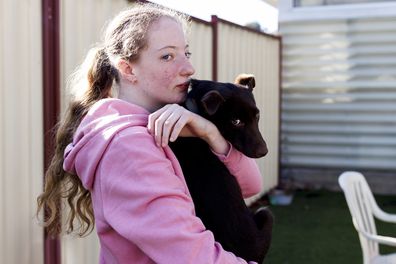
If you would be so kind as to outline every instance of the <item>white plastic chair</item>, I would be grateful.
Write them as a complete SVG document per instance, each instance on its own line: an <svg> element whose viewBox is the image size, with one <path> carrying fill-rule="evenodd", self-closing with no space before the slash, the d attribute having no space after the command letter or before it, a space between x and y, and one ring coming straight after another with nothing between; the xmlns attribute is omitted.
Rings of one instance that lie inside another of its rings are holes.
<svg viewBox="0 0 396 264"><path fill-rule="evenodd" d="M384 255L380 255L379 250L379 244L383 244L396 247L396 238L378 235L377 232L374 217L385 222L396 223L396 215L393 215L386 213L379 208L371 191L363 175L358 172L349 171L341 174L338 180L343 191L352 217L353 224L359 235L363 256L363 264L396 264L396 253Z"/></svg>

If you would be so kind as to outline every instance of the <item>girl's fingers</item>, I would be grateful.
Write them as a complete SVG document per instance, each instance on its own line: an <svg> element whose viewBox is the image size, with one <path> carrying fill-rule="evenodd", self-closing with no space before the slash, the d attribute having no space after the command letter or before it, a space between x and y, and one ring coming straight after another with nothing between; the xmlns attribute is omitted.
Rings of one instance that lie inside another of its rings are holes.
<svg viewBox="0 0 396 264"><path fill-rule="evenodd" d="M149 115L148 120L148 125L147 125L149 132L153 135L154 135L155 129L155 123L158 117L159 117L172 105L165 105L165 106L156 111Z"/></svg>
<svg viewBox="0 0 396 264"><path fill-rule="evenodd" d="M169 143L169 138L174 128L174 125L178 122L179 118L187 112L184 108L176 104L167 105L153 113L149 117L148 124L148 128L150 132L154 137L155 141L158 146L165 146Z"/></svg>
<svg viewBox="0 0 396 264"><path fill-rule="evenodd" d="M173 128L172 132L169 139L172 142L174 142L178 137L181 131L186 125L188 121L189 118L188 115L182 115L177 121L174 125Z"/></svg>
<svg viewBox="0 0 396 264"><path fill-rule="evenodd" d="M171 142L170 135L174 133L173 132L175 124L177 124L180 118L181 117L180 112L174 111L168 117L163 124L162 131L162 146L165 147L168 143L170 140Z"/></svg>
<svg viewBox="0 0 396 264"><path fill-rule="evenodd" d="M168 111L168 110L161 113L161 114L154 122L154 137L157 145L160 146L164 143L163 142L164 133L166 134L169 132L164 131L164 126L165 122L167 127L169 127L171 124L167 121L170 116L172 115L172 111Z"/></svg>
<svg viewBox="0 0 396 264"><path fill-rule="evenodd" d="M180 136L193 136L205 139L211 133L215 130L215 126L209 121L204 118L197 115L176 104L170 104L172 105L167 105L153 113L149 117L148 124L148 128L150 132L154 137L156 144L163 147L167 145L169 141L173 142Z"/></svg>

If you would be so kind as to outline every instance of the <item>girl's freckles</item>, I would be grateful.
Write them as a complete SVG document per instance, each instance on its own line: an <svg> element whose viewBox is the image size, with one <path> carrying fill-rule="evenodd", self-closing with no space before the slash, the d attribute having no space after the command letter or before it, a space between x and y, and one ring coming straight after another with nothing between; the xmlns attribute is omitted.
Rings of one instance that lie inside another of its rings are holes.
<svg viewBox="0 0 396 264"><path fill-rule="evenodd" d="M163 80L169 80L173 79L173 74L172 74L167 70L165 70Z"/></svg>

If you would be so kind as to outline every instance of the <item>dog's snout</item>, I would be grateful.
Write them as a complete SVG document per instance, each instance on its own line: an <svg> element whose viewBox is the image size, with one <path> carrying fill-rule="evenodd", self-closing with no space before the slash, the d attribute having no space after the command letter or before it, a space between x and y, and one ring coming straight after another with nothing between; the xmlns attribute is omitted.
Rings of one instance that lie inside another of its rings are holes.
<svg viewBox="0 0 396 264"><path fill-rule="evenodd" d="M256 158L264 157L268 152L268 149L266 145L265 144L258 147L255 154Z"/></svg>
<svg viewBox="0 0 396 264"><path fill-rule="evenodd" d="M247 156L251 158L259 158L263 157L268 153L268 149L265 143L258 143L255 147L248 150L244 149L245 150L239 150L242 152Z"/></svg>
<svg viewBox="0 0 396 264"><path fill-rule="evenodd" d="M261 153L260 151L260 154L262 157L266 155L267 155L268 151L268 148L266 147L264 148L263 149Z"/></svg>

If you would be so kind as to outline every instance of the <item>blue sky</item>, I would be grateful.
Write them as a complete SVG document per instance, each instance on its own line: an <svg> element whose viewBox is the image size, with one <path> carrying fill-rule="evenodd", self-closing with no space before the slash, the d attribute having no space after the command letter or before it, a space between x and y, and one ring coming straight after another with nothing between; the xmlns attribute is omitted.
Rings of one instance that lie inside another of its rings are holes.
<svg viewBox="0 0 396 264"><path fill-rule="evenodd" d="M258 22L263 30L264 29L268 32L273 32L277 31L278 25L278 13L277 9L261 0L153 0L150 2L153 2L172 8L198 18L205 20L210 21L212 15L216 15L221 18L241 25L252 22Z"/></svg>

